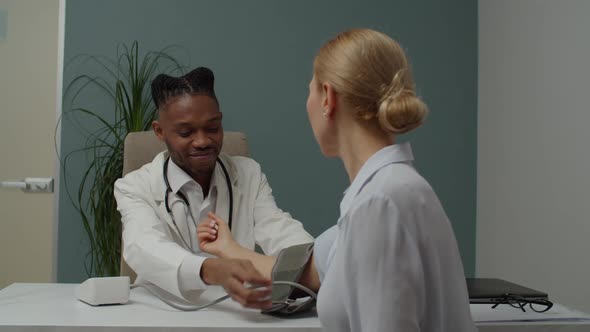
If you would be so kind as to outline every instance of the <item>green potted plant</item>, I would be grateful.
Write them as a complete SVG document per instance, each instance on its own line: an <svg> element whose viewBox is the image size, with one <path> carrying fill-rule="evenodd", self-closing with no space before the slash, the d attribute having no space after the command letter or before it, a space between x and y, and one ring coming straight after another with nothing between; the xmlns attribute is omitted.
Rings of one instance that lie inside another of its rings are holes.
<svg viewBox="0 0 590 332"><path fill-rule="evenodd" d="M117 50L117 60L112 60L105 57L86 55L77 56L72 61L82 61L94 63L105 75L100 77L84 74L76 76L67 86L64 93L64 100L70 106L64 107L63 120L67 119L77 124L92 124L93 130L84 132L85 140L78 149L71 151L61 158L62 176L68 197L78 213L89 241L90 248L85 261L85 269L88 276L119 276L121 245L121 222L113 194L114 182L122 176L123 162L123 145L126 135L131 132L150 130L152 121L157 117L157 111L151 100L150 85L153 78L159 73L180 74L183 68L177 60L169 54L171 47L158 51L140 54L138 42L134 41L131 45L118 45ZM83 92L94 89L104 95L113 106L107 113L83 106L93 103L80 97ZM81 178L73 179L68 177L68 169L71 165L73 155L84 154L90 161ZM69 189L71 184L76 190Z"/></svg>

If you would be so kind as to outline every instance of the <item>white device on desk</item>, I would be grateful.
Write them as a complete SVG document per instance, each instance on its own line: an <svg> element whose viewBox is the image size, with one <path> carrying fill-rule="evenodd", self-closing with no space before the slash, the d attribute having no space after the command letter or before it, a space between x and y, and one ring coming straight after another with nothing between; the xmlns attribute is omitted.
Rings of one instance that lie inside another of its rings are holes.
<svg viewBox="0 0 590 332"><path fill-rule="evenodd" d="M76 297L81 301L94 306L117 304L123 304L128 303L130 291L130 279L127 275L122 277L112 277L92 278L88 279L77 287L76 293Z"/></svg>

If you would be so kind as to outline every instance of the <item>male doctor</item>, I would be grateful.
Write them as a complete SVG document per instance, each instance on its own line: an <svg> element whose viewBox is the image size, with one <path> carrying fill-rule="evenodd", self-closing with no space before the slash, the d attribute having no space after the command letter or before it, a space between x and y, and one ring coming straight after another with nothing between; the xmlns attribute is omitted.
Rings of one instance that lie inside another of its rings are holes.
<svg viewBox="0 0 590 332"><path fill-rule="evenodd" d="M222 116L214 90L214 76L211 70L200 67L181 77L159 75L152 82L152 98L158 110L159 119L152 124L154 132L167 146L167 151L158 154L152 162L118 180L115 184L115 197L122 217L123 229L124 259L138 275L137 283L149 282L169 293L188 301L195 301L208 285L221 285L233 299L248 307L267 309L270 305L270 290L253 290L245 287L245 283L256 285L270 285L270 281L256 270L249 261L207 257L200 251L197 236L197 225L212 211L227 221L230 214L230 195L233 201L231 232L234 239L244 247L253 249L257 243L267 255L276 255L281 249L298 244L313 242L313 238L304 230L301 224L276 206L271 189L258 163L250 158L231 156L220 153L223 141Z"/></svg>

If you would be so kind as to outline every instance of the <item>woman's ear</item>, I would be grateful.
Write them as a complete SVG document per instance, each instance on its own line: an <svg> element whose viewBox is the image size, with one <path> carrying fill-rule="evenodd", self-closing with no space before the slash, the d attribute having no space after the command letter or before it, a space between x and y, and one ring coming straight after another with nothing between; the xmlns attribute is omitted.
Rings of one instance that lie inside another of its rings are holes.
<svg viewBox="0 0 590 332"><path fill-rule="evenodd" d="M337 103L337 95L335 91L332 86L328 83L325 82L321 84L322 94L322 102L323 114L325 117L332 118L335 114Z"/></svg>

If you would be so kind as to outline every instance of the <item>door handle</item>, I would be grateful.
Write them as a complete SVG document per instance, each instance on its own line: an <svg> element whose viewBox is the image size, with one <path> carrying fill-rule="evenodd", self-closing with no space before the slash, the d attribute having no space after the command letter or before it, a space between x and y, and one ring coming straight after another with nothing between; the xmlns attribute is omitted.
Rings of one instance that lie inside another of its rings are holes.
<svg viewBox="0 0 590 332"><path fill-rule="evenodd" d="M11 188L20 189L24 192L29 193L54 193L54 178L30 178L25 178L24 180L16 181L0 181L0 188Z"/></svg>

